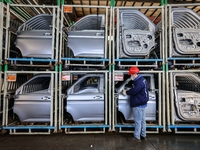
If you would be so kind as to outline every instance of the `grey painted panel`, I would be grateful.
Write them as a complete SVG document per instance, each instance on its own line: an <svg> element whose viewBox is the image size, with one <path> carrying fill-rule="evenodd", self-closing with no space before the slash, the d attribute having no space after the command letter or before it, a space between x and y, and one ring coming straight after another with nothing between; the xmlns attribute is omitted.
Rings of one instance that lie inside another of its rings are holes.
<svg viewBox="0 0 200 150"><path fill-rule="evenodd" d="M52 32L53 16L49 14L41 14L33 17L21 25L18 29L16 41L15 43L17 48L21 51L23 57L30 57L47 58L51 58L52 56Z"/></svg>
<svg viewBox="0 0 200 150"><path fill-rule="evenodd" d="M15 93L14 100L13 112L17 114L21 122L49 122L50 120L50 116L51 100L51 96L49 88L51 75L45 74L47 75L38 75L32 78L18 88Z"/></svg>
<svg viewBox="0 0 200 150"><path fill-rule="evenodd" d="M79 57L104 57L104 35L104 30L92 30L94 31L89 30L86 30L82 31L73 31L69 32L68 37L68 44L69 48L73 51L74 55L74 56Z"/></svg>
<svg viewBox="0 0 200 150"><path fill-rule="evenodd" d="M99 88L96 88L88 86L82 90L81 86L84 81L87 81L88 77L99 77L104 80L104 76L99 74L87 74L81 78L72 86L68 89L66 103L66 111L70 113L75 121L103 121L104 119L104 95L103 91L99 90ZM118 110L122 112L124 115L126 120L132 120L133 116L132 111L129 104L129 97L127 96L123 96L121 93L124 88L126 84L126 82L133 82L129 80L131 79L127 79L118 90ZM150 98L146 112L146 119L152 121L156 120L156 97L155 92L151 91L150 92L149 94ZM155 90L154 81L153 75L148 74L145 76L150 78L149 83L151 89ZM104 85L104 82L98 82L99 84Z"/></svg>
<svg viewBox="0 0 200 150"><path fill-rule="evenodd" d="M17 38L16 41L16 47L18 47L19 48L21 52L23 57L40 57L51 58L52 52L52 31L50 30L33 30L31 31L24 31L18 32Z"/></svg>
<svg viewBox="0 0 200 150"><path fill-rule="evenodd" d="M91 14L93 15L89 15L85 16L76 22L74 25L70 27L68 34L68 46L73 52L75 57L104 57L104 53L105 35L105 26L104 28L105 20L104 15L100 14L101 15L97 15Z"/></svg>

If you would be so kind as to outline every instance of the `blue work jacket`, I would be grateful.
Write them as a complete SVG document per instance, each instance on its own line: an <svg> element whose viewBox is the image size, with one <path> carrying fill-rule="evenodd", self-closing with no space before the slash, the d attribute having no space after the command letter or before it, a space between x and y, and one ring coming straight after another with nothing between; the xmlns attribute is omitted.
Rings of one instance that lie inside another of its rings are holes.
<svg viewBox="0 0 200 150"><path fill-rule="evenodd" d="M133 84L131 89L127 91L126 92L127 95L130 95L130 106L133 107L137 107L142 106L146 107L147 103L149 99L148 86L148 84L146 80L142 75L138 75L136 79L133 80Z"/></svg>

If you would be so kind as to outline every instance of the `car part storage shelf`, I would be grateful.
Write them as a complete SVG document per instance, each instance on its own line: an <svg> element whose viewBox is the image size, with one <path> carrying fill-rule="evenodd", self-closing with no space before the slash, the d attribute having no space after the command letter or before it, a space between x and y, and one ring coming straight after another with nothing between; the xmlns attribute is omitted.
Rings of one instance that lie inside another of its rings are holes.
<svg viewBox="0 0 200 150"><path fill-rule="evenodd" d="M52 6L38 5L36 1L33 5L27 4L28 5L10 1L4 4L4 9L5 23L5 32L3 33L5 38L4 62L5 68L4 66L3 84L4 82L3 91L3 108L2 133L7 131L11 134L49 134L53 132L57 132L57 113L58 107L57 103L58 93L57 94L58 74L57 70L58 68L58 57L59 41L58 43L60 28L59 20L60 16L59 6ZM50 75L49 80L34 80L36 74L40 76ZM16 18L21 23L15 23L12 18ZM47 81L46 87L41 81ZM41 113L38 118L33 115ZM38 102L42 102L38 106L34 105ZM43 104L47 107L41 107ZM10 90L11 86L13 90ZM53 70L55 71L48 71Z"/></svg>
<svg viewBox="0 0 200 150"><path fill-rule="evenodd" d="M199 37L195 34L199 31L199 26L190 26L197 25L199 21L199 4L183 4L155 6L128 7L72 5L51 6L39 5L29 5L9 3L5 5L0 1L0 6L3 11L1 16L6 16L7 21L1 17L0 24L0 35L0 44L2 49L0 56L2 56L1 60L5 65L5 69L1 73L1 82L6 84L7 80L6 77L25 73L28 74L35 74L52 73L55 77L54 85L55 93L55 103L51 105L52 109L53 119L50 123L41 125L36 123L31 123L27 125L15 125L15 122L9 122L11 100L9 89L4 86L3 101L3 119L2 121L3 129L9 130L11 134L50 134L51 131L58 132L63 129L65 133L69 134L84 133L104 133L108 131L132 132L134 125L131 123L119 124L116 120L116 105L115 79L120 79L126 76L127 70L130 66L138 66L142 71L141 73L156 75L159 87L158 94L157 112L158 116L154 122L148 122L147 127L147 131L158 134L161 130L165 132L167 128L170 133L172 129L177 133L199 133L198 121L187 121L173 122L175 112L173 91L176 87L172 76L178 72L199 74L198 70L200 60L194 48L199 48L199 42L194 43L194 39L183 39L183 34L194 35L193 37ZM105 106L107 107L105 115L108 119L103 123L92 122L89 124L83 122L80 124L66 124L63 119L63 105L64 97L62 92L62 75L64 74L67 79L67 86L72 85L73 77L77 77L92 73L104 73L106 77L105 87L106 91L105 96L109 98ZM36 14L46 14L52 14L52 34L45 33L45 37L52 36L51 47L52 57L19 57L14 53L12 48L13 40L18 34L9 31L12 29L12 14L20 20L21 24L15 25L15 28L33 19ZM68 13L64 12L66 7L73 7L72 11L76 9L90 9L99 10L98 14L86 15L72 24L69 23ZM89 47L85 50L90 55L77 52L85 43L86 38L98 39L100 45L94 44L96 41L89 43ZM35 11L33 17L29 11L22 15L18 13L14 13L12 8L20 8L22 11L28 8ZM102 52L90 57L93 51L87 50L93 46L99 47ZM191 30L182 31L179 25L189 26ZM151 10L154 19L146 15L146 12ZM20 86L9 83L15 90ZM194 51L190 54L187 47L192 47ZM196 113L195 109L198 105L194 104L192 113ZM87 27L91 27L92 31L86 33ZM185 105L188 99L180 101ZM88 36L82 36L82 30L85 34ZM183 14L187 17L179 18ZM162 22L155 22L160 19ZM4 49L6 53L1 53ZM89 23L92 20L94 24ZM93 36L90 34L96 32ZM181 44L184 45L181 50ZM182 34L174 34L177 33L181 32ZM29 69L33 71L25 71ZM189 8L182 8L186 6ZM50 69L56 71L49 71Z"/></svg>
<svg viewBox="0 0 200 150"><path fill-rule="evenodd" d="M198 114L199 108L198 106L199 102L199 64L200 61L199 56L199 43L198 39L199 33L199 4L196 4L167 4L167 10L168 10L165 14L165 20L168 26L169 27L165 26L166 37L165 40L166 45L165 50L166 62L166 96L167 128L168 132L181 133L188 133L199 134L200 128Z"/></svg>
<svg viewBox="0 0 200 150"><path fill-rule="evenodd" d="M32 5L18 4L14 3L6 4L6 39L7 39L5 52L4 61L6 65L8 64L10 68L8 69L21 70L34 70L44 68L43 70L48 69L54 69L54 66L57 67L58 63L59 38L60 30L59 18L60 16L59 6ZM10 32L10 25L13 29L11 22L13 16L21 18L26 17L19 13L14 13L13 10L19 10L17 9L24 10L28 15L26 19L22 19L17 29L16 33ZM28 12L28 10L34 10L41 11L41 14ZM27 69L25 68L30 67Z"/></svg>

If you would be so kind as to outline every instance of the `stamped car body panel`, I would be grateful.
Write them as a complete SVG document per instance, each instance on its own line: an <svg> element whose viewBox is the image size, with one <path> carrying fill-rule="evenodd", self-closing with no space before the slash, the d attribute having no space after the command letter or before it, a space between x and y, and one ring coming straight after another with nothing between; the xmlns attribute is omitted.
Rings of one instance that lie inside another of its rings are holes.
<svg viewBox="0 0 200 150"><path fill-rule="evenodd" d="M68 34L68 47L72 50L75 57L104 57L104 53L105 33L105 26L104 28L105 19L104 15L98 14L100 15L96 15L92 14L84 17L79 20L73 25L70 28Z"/></svg>
<svg viewBox="0 0 200 150"><path fill-rule="evenodd" d="M200 82L200 77L193 73L173 73L174 100L174 104L175 108L174 107L175 112L174 119L176 121L199 121L200 117L200 86L199 88Z"/></svg>
<svg viewBox="0 0 200 150"><path fill-rule="evenodd" d="M104 121L105 93L105 81L104 74L99 73L97 74L88 74L84 75L70 87L67 91L65 108L66 112L70 113L75 121L85 122L90 121ZM21 122L50 122L50 111L51 101L50 86L51 75L46 74L44 75L40 74L40 75L35 76L22 85L16 90L15 95L15 99L14 103L13 110L19 117ZM149 98L148 105L146 109L146 119L154 121L156 116L156 101L155 86L154 79L152 74L143 74L149 84ZM123 113L126 120L132 120L133 118L132 111L129 105L129 97L121 94L122 89L126 88L130 88L127 84L132 85L132 81L129 77L122 85L118 90L118 110Z"/></svg>
<svg viewBox="0 0 200 150"><path fill-rule="evenodd" d="M18 88L15 93L14 100L13 112L17 114L21 122L50 122L51 94L49 84L50 86L51 75L37 75L32 78Z"/></svg>
<svg viewBox="0 0 200 150"><path fill-rule="evenodd" d="M51 105L50 98L50 94L49 94L46 89L45 91L35 92L35 93L19 95L16 99L15 97L14 109L13 107L14 113L16 113L19 117L21 122L50 122L50 103ZM42 100L43 98L41 97L49 97L45 100ZM41 95L45 93L46 93L45 96L43 96Z"/></svg>
<svg viewBox="0 0 200 150"><path fill-rule="evenodd" d="M104 83L105 83L103 74L87 74L82 77L69 88L67 92L66 104L65 108L67 112L71 114L75 122L76 121L104 121ZM156 116L156 99L154 82L153 75L147 75L147 74L143 77L147 77L150 87L150 93L149 95L150 99L148 103L148 106L146 110L146 116L147 120L155 120ZM127 81L128 82L133 82L129 80L131 79L127 79L124 83L119 89L118 96L119 94L118 101L118 110L122 112L124 115L126 120L133 120L132 110L131 109L129 103L129 98L128 96L124 96L120 93L125 86ZM88 79L90 79L91 78L95 78L96 82L97 80L98 85L93 86L89 84L86 86L84 86L84 83L88 83Z"/></svg>
<svg viewBox="0 0 200 150"><path fill-rule="evenodd" d="M195 12L191 9L187 8L173 8L171 13L172 17L172 29L173 41L174 47L172 53L173 56L182 56L198 54L200 53L200 33L199 35L200 29L199 23L200 21L200 16Z"/></svg>
<svg viewBox="0 0 200 150"><path fill-rule="evenodd" d="M155 46L155 26L149 18L148 18L142 13L138 10L128 9L120 9L119 12L119 16L120 27L119 31L120 39L120 56L118 57L143 57L148 55L153 47Z"/></svg>
<svg viewBox="0 0 200 150"><path fill-rule="evenodd" d="M24 23L18 28L16 41L15 42L16 47L20 50L23 57L27 57L50 58L52 57L52 22L53 16L49 14L41 14L34 17L33 17Z"/></svg>
<svg viewBox="0 0 200 150"><path fill-rule="evenodd" d="M82 77L68 89L67 94L66 102L67 104L65 107L66 111L71 114L75 122L76 121L103 121L104 119L104 87L103 89L104 81L104 75L102 74L88 74ZM89 82L93 82L92 84L88 84Z"/></svg>

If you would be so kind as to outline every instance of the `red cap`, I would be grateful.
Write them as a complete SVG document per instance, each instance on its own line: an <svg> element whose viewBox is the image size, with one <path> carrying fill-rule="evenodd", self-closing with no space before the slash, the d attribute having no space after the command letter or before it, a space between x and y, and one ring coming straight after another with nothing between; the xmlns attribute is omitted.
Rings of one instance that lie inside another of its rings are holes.
<svg viewBox="0 0 200 150"><path fill-rule="evenodd" d="M135 74L140 72L140 70L136 67L131 67L129 70L128 76L129 75Z"/></svg>

